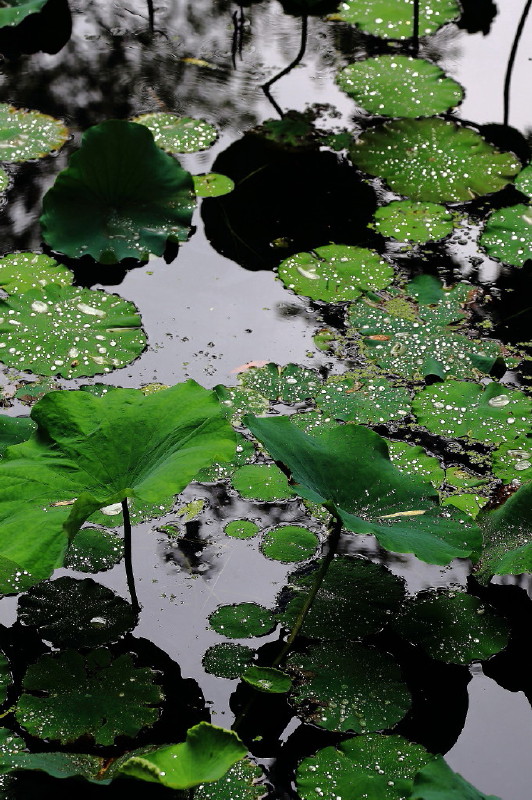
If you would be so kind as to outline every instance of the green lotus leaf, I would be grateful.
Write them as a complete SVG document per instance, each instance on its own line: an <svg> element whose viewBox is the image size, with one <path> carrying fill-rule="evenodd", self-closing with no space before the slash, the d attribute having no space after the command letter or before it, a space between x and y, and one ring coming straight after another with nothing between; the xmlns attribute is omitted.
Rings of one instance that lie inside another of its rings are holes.
<svg viewBox="0 0 532 800"><path fill-rule="evenodd" d="M72 743L83 736L91 736L97 744L112 745L117 736L135 736L141 728L152 725L160 714L157 707L163 698L160 688L155 682L155 674L150 668L136 668L129 653L113 658L108 650L100 648L84 656L73 650L66 650L52 655L46 654L29 667L23 680L23 693L18 701L16 715L18 723L32 735L58 741L64 744Z"/></svg>
<svg viewBox="0 0 532 800"><path fill-rule="evenodd" d="M475 597L460 591L448 590L420 592L415 597L407 599L399 615L392 621L392 626L398 634L412 643L420 645L431 658L457 664L468 664L474 661L488 658L506 647L509 636L509 626L505 619L501 617Z"/></svg>
<svg viewBox="0 0 532 800"><path fill-rule="evenodd" d="M232 424L236 427L240 427L242 416L246 413L261 414L269 410L269 401L256 391L249 389L237 387L226 387L219 384L213 388L219 399L221 405Z"/></svg>
<svg viewBox="0 0 532 800"><path fill-rule="evenodd" d="M423 480L428 480L435 488L439 488L445 478L445 473L441 466L439 460L432 456L429 456L422 447L401 441L391 441L387 440L389 451L390 459L395 466L401 471L409 475L416 476Z"/></svg>
<svg viewBox="0 0 532 800"><path fill-rule="evenodd" d="M267 502L291 498L295 494L288 484L288 480L282 471L274 464L252 464L240 467L232 474L231 481L234 488L242 497Z"/></svg>
<svg viewBox="0 0 532 800"><path fill-rule="evenodd" d="M466 202L480 196L500 190L511 181L520 168L519 160L512 154L499 152L475 131L457 123L437 118L417 120L396 120L367 130L351 147L350 154L354 164L369 174L383 178L394 191L413 200L457 203Z"/></svg>
<svg viewBox="0 0 532 800"><path fill-rule="evenodd" d="M276 694L282 694L288 692L292 686L291 678L283 672L275 668L251 665L241 675L242 680L260 692Z"/></svg>
<svg viewBox="0 0 532 800"><path fill-rule="evenodd" d="M60 647L95 647L107 642L115 641L134 628L137 617L129 603L107 588L90 579L78 580L65 576L53 581L45 581L20 597L18 605L18 617L23 624L36 629L40 637Z"/></svg>
<svg viewBox="0 0 532 800"><path fill-rule="evenodd" d="M336 556L331 563L315 599L306 617L301 631L303 636L325 640L346 639L355 640L378 632L385 626L391 615L397 612L404 597L404 582L385 568L362 558L349 556ZM313 572L302 575L296 571L290 578L288 586L288 603L279 616L283 626L289 629L293 626L313 584L315 577Z"/></svg>
<svg viewBox="0 0 532 800"><path fill-rule="evenodd" d="M475 788L460 775L452 770L447 764L442 757L438 756L419 771L414 779L414 789L409 800L501 800L493 795L487 796Z"/></svg>
<svg viewBox="0 0 532 800"><path fill-rule="evenodd" d="M67 128L60 122L52 117L36 111L27 111L15 108L7 104L0 103L0 162L19 162L41 158L59 149L65 142L69 135ZM39 2L14 2L19 14L24 6L26 10L24 16L38 10L45 4L46 0ZM0 28L7 24L16 24L3 21L3 15L11 13L8 9L0 8ZM12 12L17 13L16 7ZM28 10L31 5L33 9Z"/></svg>
<svg viewBox="0 0 532 800"><path fill-rule="evenodd" d="M518 480L522 483L532 480L532 439L529 435L520 437L504 442L492 453L493 463L492 469L495 476L508 483L514 480Z"/></svg>
<svg viewBox="0 0 532 800"><path fill-rule="evenodd" d="M283 402L289 404L299 403L312 398L322 385L322 379L317 371L294 364L289 364L283 367L270 362L264 366L251 368L240 376L240 382L243 388L251 390L258 393L272 402Z"/></svg>
<svg viewBox="0 0 532 800"><path fill-rule="evenodd" d="M358 26L365 32L382 38L405 39L412 37L413 33L413 0L347 0L340 4L338 18L344 21ZM457 0L420 0L420 18L419 31L421 36L432 34L443 25L456 19L460 13L460 6Z"/></svg>
<svg viewBox="0 0 532 800"><path fill-rule="evenodd" d="M30 436L36 427L34 422L28 417L13 417L2 414L0 416L0 457L2 457L8 447L26 441Z"/></svg>
<svg viewBox="0 0 532 800"><path fill-rule="evenodd" d="M484 543L482 556L477 568L478 575L482 580L493 575L506 574L518 575L532 571L532 483L527 483L521 487L498 508L490 512L482 512L479 516L479 523L482 527Z"/></svg>
<svg viewBox="0 0 532 800"><path fill-rule="evenodd" d="M93 527L84 527L78 532L68 548L64 560L64 566L80 572L92 574L110 569L122 560L124 552L123 540L113 533Z"/></svg>
<svg viewBox="0 0 532 800"><path fill-rule="evenodd" d="M532 197L532 165L529 165L524 168L515 179L515 187L521 192L529 197Z"/></svg>
<svg viewBox="0 0 532 800"><path fill-rule="evenodd" d="M446 75L440 67L426 60L403 55L382 55L349 64L336 75L336 81L341 89L352 97L358 105L372 114L393 117L414 117L429 116L442 113L459 104L463 97L463 88L455 81Z"/></svg>
<svg viewBox="0 0 532 800"><path fill-rule="evenodd" d="M0 650L0 703L4 703L7 698L7 693L12 681L11 672L9 662L5 655Z"/></svg>
<svg viewBox="0 0 532 800"><path fill-rule="evenodd" d="M263 636L271 632L275 625L275 620L271 611L256 603L240 603L236 604L219 606L209 617L209 624L213 630L229 638L247 638Z"/></svg>
<svg viewBox="0 0 532 800"><path fill-rule="evenodd" d="M0 358L6 365L45 376L60 375L68 379L105 373L129 363L139 356L146 345L146 339L136 307L130 302L103 291L95 291L77 287L51 284L43 288L33 289L19 296L11 296L0 301L0 333L1 341Z"/></svg>
<svg viewBox="0 0 532 800"><path fill-rule="evenodd" d="M9 254L0 259L0 287L8 294L21 294L29 290L43 287L51 283L63 285L71 285L73 281L73 272L60 264L53 259L41 253L24 252Z"/></svg>
<svg viewBox="0 0 532 800"><path fill-rule="evenodd" d="M172 745L129 758L120 766L120 774L164 785L172 789L186 789L203 783L219 780L229 768L246 755L247 750L235 732L217 727L203 721L188 730L186 741L176 745Z"/></svg>
<svg viewBox="0 0 532 800"><path fill-rule="evenodd" d="M223 678L232 679L240 678L242 674L251 663L254 657L255 651L249 647L237 643L229 642L224 642L211 646L205 653L202 660L203 666L206 672Z"/></svg>
<svg viewBox="0 0 532 800"><path fill-rule="evenodd" d="M445 480L446 484L452 487L462 489L470 489L479 487L487 484L488 480L487 478L476 475L469 471L460 467L448 467L445 471Z"/></svg>
<svg viewBox="0 0 532 800"><path fill-rule="evenodd" d="M188 239L194 204L192 175L182 169L176 160L159 149L154 142L151 132L143 125L117 120L110 120L88 129L84 134L81 148L70 157L69 166L58 175L54 184L44 197L41 224L44 238L51 248L74 258L89 255L103 264L112 264L127 258L148 259L150 253L162 255L168 241L178 243Z"/></svg>
<svg viewBox="0 0 532 800"><path fill-rule="evenodd" d="M215 127L204 120L187 117L180 117L172 113L160 112L155 112L142 115L135 118L131 122L142 124L150 130L158 147L170 153L193 153L207 149L218 139L218 133Z"/></svg>
<svg viewBox="0 0 532 800"><path fill-rule="evenodd" d="M261 545L261 551L267 558L287 563L303 561L313 556L319 544L318 536L307 528L291 525L282 525L267 532L264 536Z"/></svg>
<svg viewBox="0 0 532 800"><path fill-rule="evenodd" d="M519 204L493 211L488 218L483 232L480 238L480 243L489 255L511 265L519 267L532 257L532 205Z"/></svg>
<svg viewBox="0 0 532 800"><path fill-rule="evenodd" d="M104 759L89 755L56 752L32 753L27 752L25 741L8 729L2 728L0 732L0 775L8 775L13 772L28 770L44 772L55 778L63 779L82 775L90 780L92 776L96 776L104 765ZM2 789L6 785L2 783Z"/></svg>
<svg viewBox="0 0 532 800"><path fill-rule="evenodd" d="M302 676L291 696L297 714L303 721L312 723L331 731L365 733L391 727L404 717L411 704L410 692L402 678L400 667L389 654L351 641L343 640L310 646L303 655L295 653L289 656L286 667L297 676Z"/></svg>
<svg viewBox="0 0 532 800"><path fill-rule="evenodd" d="M67 545L86 519L99 508L133 497L143 502L156 503L182 491L202 466L216 460L229 459L234 449L233 431L224 418L215 394L190 381L146 397L140 390L118 389L99 398L82 391L50 392L32 408L32 417L39 427L27 442L11 447L0 463L0 591L7 593L24 590L50 575L54 568L61 566Z"/></svg>
<svg viewBox="0 0 532 800"><path fill-rule="evenodd" d="M509 389L495 382L491 382L485 387L465 381L448 381L427 387L417 394L412 405L414 413L420 425L439 435L454 437L465 437L469 439L497 445L523 435L529 431L532 408L532 401L521 391Z"/></svg>
<svg viewBox="0 0 532 800"><path fill-rule="evenodd" d="M327 302L339 302L357 299L366 290L384 289L390 284L394 276L393 268L374 251L364 248L335 244L319 247L309 253L299 253L288 258L281 263L278 269L278 275L287 288L292 290L297 294L308 296L312 299Z"/></svg>
<svg viewBox="0 0 532 800"><path fill-rule="evenodd" d="M316 430L329 430L336 429L339 423L334 419L320 411L316 410L314 411L307 411L291 415L291 420L295 426L307 433L311 433Z"/></svg>
<svg viewBox="0 0 532 800"><path fill-rule="evenodd" d="M228 523L224 528L226 535L236 538L243 539L253 538L260 531L260 526L251 520L242 519L240 520L234 520Z"/></svg>
<svg viewBox="0 0 532 800"><path fill-rule="evenodd" d="M217 482L230 477L236 471L238 467L243 466L253 460L255 455L255 448L252 442L237 431L236 435L237 441L235 456L231 461L221 463L217 462L199 471L195 480L202 482Z"/></svg>
<svg viewBox="0 0 532 800"><path fill-rule="evenodd" d="M374 228L382 235L403 242L409 242L423 244L430 241L437 241L447 236L453 231L456 217L442 205L434 203L404 200L402 201L393 201L387 205L378 208L374 216Z"/></svg>
<svg viewBox="0 0 532 800"><path fill-rule="evenodd" d="M213 173L206 173L208 174L193 175L194 189L197 197L219 197L230 193L235 187L233 180L224 175Z"/></svg>
<svg viewBox="0 0 532 800"><path fill-rule="evenodd" d="M409 797L412 790L414 777L418 771L434 758L421 745L412 743L400 736L375 735L360 736L342 741L335 747L327 747L301 762L296 773L296 784L299 796L304 800L335 800L339 797L346 798L365 797L371 800L402 800Z"/></svg>
<svg viewBox="0 0 532 800"><path fill-rule="evenodd" d="M442 496L441 501L442 506L452 506L464 512L473 518L477 517L482 507L486 504L488 499L477 494L463 493L458 493L447 496Z"/></svg>
<svg viewBox="0 0 532 800"><path fill-rule="evenodd" d="M257 783L264 776L261 768L246 758L238 762L230 768L224 777L213 783L206 785L200 785L195 791L195 800L260 800L265 796L267 788L264 784Z"/></svg>
<svg viewBox="0 0 532 800"><path fill-rule="evenodd" d="M316 396L316 404L326 416L347 421L351 421L361 424L377 424L404 418L409 414L411 399L408 389L392 386L389 381L382 379L370 379L364 384L354 378L341 376L332 376L326 382L323 387Z"/></svg>
<svg viewBox="0 0 532 800"><path fill-rule="evenodd" d="M372 431L356 425L344 425L332 430L318 431L311 436L301 431L285 417L260 419L248 414L244 421L254 435L264 444L273 458L284 463L292 474L294 492L314 503L325 504L339 516L345 528L356 533L373 534L382 546L391 551L413 553L422 560L443 565L458 557L468 557L477 552L480 545L480 531L457 513L439 510L435 504L436 492L431 486L403 474L390 462L386 442Z"/></svg>
<svg viewBox="0 0 532 800"><path fill-rule="evenodd" d="M38 378L33 382L21 381L15 393L15 398L25 405L31 406L50 391L60 389L58 382L49 378Z"/></svg>
<svg viewBox="0 0 532 800"><path fill-rule="evenodd" d="M0 168L0 192L4 192L8 187L10 182L10 178L8 174L6 173L4 169Z"/></svg>

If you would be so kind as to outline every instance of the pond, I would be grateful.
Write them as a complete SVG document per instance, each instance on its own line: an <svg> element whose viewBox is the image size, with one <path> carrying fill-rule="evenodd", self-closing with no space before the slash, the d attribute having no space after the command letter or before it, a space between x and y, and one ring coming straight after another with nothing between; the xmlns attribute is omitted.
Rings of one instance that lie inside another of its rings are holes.
<svg viewBox="0 0 532 800"><path fill-rule="evenodd" d="M311 1L160 0L154 6L141 0L11 0L0 4L1 106L0 404L0 695L3 717L0 747L1 798L122 797L311 800L530 800L531 685L525 647L531 624L532 523L531 358L532 131L529 5L521 0L381 0Z"/></svg>

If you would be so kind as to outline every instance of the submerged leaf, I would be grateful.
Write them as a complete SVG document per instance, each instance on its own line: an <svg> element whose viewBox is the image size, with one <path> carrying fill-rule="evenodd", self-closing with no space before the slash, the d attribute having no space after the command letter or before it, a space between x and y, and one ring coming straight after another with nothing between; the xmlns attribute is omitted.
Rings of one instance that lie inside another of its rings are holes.
<svg viewBox="0 0 532 800"><path fill-rule="evenodd" d="M57 150L65 143L69 134L67 128L59 121L50 116L41 113L37 111L26 111L1 103L0 108L0 161L7 162L20 162L44 157ZM5 21L5 14L23 15L37 11L45 4L46 0L33 0L33 2L15 2L15 7L12 12L4 8L0 8L0 28L6 24L18 24Z"/></svg>
<svg viewBox="0 0 532 800"><path fill-rule="evenodd" d="M405 39L413 37L413 6L414 0L346 0L340 4L338 18L352 24L356 25L366 32L382 38ZM457 0L420 0L420 35L424 36L433 33L443 25L459 17L460 7Z"/></svg>

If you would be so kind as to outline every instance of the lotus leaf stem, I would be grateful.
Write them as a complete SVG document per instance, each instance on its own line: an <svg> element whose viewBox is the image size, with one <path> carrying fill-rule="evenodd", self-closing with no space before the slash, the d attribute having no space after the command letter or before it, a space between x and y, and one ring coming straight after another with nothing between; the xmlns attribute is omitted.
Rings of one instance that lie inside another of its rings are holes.
<svg viewBox="0 0 532 800"><path fill-rule="evenodd" d="M527 0L523 9L521 17L517 26L509 57L505 78L504 87L504 125L508 126L509 122L510 100L510 94L513 70L519 44L527 19L532 4L532 0Z"/></svg>
<svg viewBox="0 0 532 800"><path fill-rule="evenodd" d="M124 531L124 555L126 576L133 609L135 614L139 614L140 608L136 592L132 560L132 530L128 504L127 498L121 502L122 508Z"/></svg>

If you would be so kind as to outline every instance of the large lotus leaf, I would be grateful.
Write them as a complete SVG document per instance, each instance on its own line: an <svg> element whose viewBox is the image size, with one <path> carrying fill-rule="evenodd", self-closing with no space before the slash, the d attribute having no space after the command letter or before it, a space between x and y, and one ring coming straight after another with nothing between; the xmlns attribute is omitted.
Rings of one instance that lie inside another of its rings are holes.
<svg viewBox="0 0 532 800"><path fill-rule="evenodd" d="M404 597L404 582L385 568L362 558L349 556L336 556L331 563L320 588L305 619L301 633L306 637L328 640L345 639L356 640L378 632L385 626L391 615L397 612ZM291 576L287 589L289 593L288 603L280 615L281 623L288 629L293 627L313 585L315 577L313 572L302 575L298 571Z"/></svg>
<svg viewBox="0 0 532 800"><path fill-rule="evenodd" d="M327 302L339 302L353 300L359 297L363 291L383 289L390 284L394 276L393 268L374 251L360 247L332 244L317 248L309 253L299 253L288 258L281 263L278 269L279 277L288 289L292 290L297 294L308 296L312 299Z"/></svg>
<svg viewBox="0 0 532 800"><path fill-rule="evenodd" d="M514 480L518 480L522 483L532 480L532 438L529 436L522 436L514 440L510 440L503 443L493 453L493 463L492 470L495 476L503 480L504 483L508 483Z"/></svg>
<svg viewBox="0 0 532 800"><path fill-rule="evenodd" d="M0 464L0 592L21 591L48 576L61 564L69 540L95 510L132 496L146 502L160 502L184 489L201 467L216 460L229 460L234 450L234 433L224 417L215 395L190 381L148 396L137 390L118 389L99 398L82 391L50 392L32 408L32 416L39 428L28 442L11 447Z"/></svg>
<svg viewBox="0 0 532 800"><path fill-rule="evenodd" d="M13 417L2 414L0 416L0 458L4 455L7 447L26 441L30 436L36 427L34 422L28 417Z"/></svg>
<svg viewBox="0 0 532 800"><path fill-rule="evenodd" d="M264 366L251 368L240 376L240 382L243 387L254 391L274 402L279 401L290 404L301 402L313 397L323 382L318 371L294 364L289 364L282 367L270 362Z"/></svg>
<svg viewBox="0 0 532 800"><path fill-rule="evenodd" d="M101 263L112 264L127 258L147 259L150 253L162 255L168 242L182 242L188 238L194 205L193 181L191 175L180 167L176 160L158 148L151 133L145 126L118 120L110 120L91 128L84 134L81 148L70 157L69 166L59 174L53 186L44 197L41 221L44 239L52 248L73 258L89 255Z"/></svg>
<svg viewBox="0 0 532 800"><path fill-rule="evenodd" d="M259 419L247 414L244 422L266 447L273 458L284 463L291 472L295 483L294 492L314 503L327 504L341 519L344 527L356 533L373 534L386 549L398 552L410 552L429 563L446 564L456 557L468 557L477 551L480 544L480 532L460 515L440 510L434 505L436 491L430 486L403 474L390 462L386 442L369 429L353 425L340 426L336 429L319 431L311 436L301 431L285 417Z"/></svg>
<svg viewBox="0 0 532 800"><path fill-rule="evenodd" d="M532 258L532 205L519 204L493 211L488 218L483 232L480 238L480 243L489 255L511 265L521 267L528 259Z"/></svg>
<svg viewBox="0 0 532 800"><path fill-rule="evenodd" d="M195 800L260 800L265 796L267 788L264 784L257 783L263 776L262 769L248 759L242 759L229 769L223 778L213 783L206 785L200 785L195 791L194 796Z"/></svg>
<svg viewBox="0 0 532 800"><path fill-rule="evenodd" d="M351 146L350 154L354 163L369 174L383 178L393 190L414 200L440 202L465 202L486 194L497 191L507 185L520 168L519 160L512 154L499 152L476 132L470 128L439 118L430 118L419 120L396 120L368 130Z"/></svg>
<svg viewBox="0 0 532 800"><path fill-rule="evenodd" d="M454 772L447 764L442 757L438 757L419 770L414 781L414 789L409 800L501 800L493 795L487 796L475 788L460 775Z"/></svg>
<svg viewBox="0 0 532 800"><path fill-rule="evenodd" d="M341 89L352 97L357 104L372 114L393 117L420 117L443 113L459 103L463 96L462 87L443 72L440 67L426 60L402 55L381 55L350 64L337 74L336 80Z"/></svg>
<svg viewBox="0 0 532 800"><path fill-rule="evenodd" d="M110 569L122 560L124 553L124 541L115 534L108 531L93 527L84 527L76 535L65 554L64 563L65 567L78 571L92 574Z"/></svg>
<svg viewBox="0 0 532 800"><path fill-rule="evenodd" d="M486 659L503 649L508 643L509 629L506 620L498 615L474 596L459 591L449 590L440 590L420 593L414 597L407 600L398 616L391 622L395 631L412 643L418 644L433 658L447 662L467 665L473 661Z"/></svg>
<svg viewBox="0 0 532 800"><path fill-rule="evenodd" d="M19 162L43 157L60 148L68 138L69 132L62 123L52 117L36 111L24 111L2 103L0 107L0 161L9 162ZM0 9L0 29L2 25L2 15L6 13L5 9ZM36 5L35 1L31 3L25 2L25 6ZM39 6L45 5L41 0Z"/></svg>
<svg viewBox="0 0 532 800"><path fill-rule="evenodd" d="M4 0L0 9L0 28L6 26L16 26L29 15L39 12L46 4L49 0Z"/></svg>
<svg viewBox="0 0 532 800"><path fill-rule="evenodd" d="M139 356L147 344L137 309L132 303L112 294L76 287L51 284L45 287L33 289L19 296L12 296L0 301L0 359L9 366L47 376L60 375L68 379L105 373L129 363Z"/></svg>
<svg viewBox="0 0 532 800"><path fill-rule="evenodd" d="M410 392L404 388L392 386L389 381L382 379L369 380L364 384L354 378L333 376L326 381L323 387L316 396L316 403L323 413L332 418L364 424L377 424L404 418L410 411Z"/></svg>
<svg viewBox="0 0 532 800"><path fill-rule="evenodd" d="M292 653L287 662L287 668L301 678L291 696L297 714L304 722L311 722L330 731L366 733L391 727L404 717L411 704L410 692L402 678L399 666L389 654L354 642L343 640L310 646L304 654Z"/></svg>
<svg viewBox="0 0 532 800"><path fill-rule="evenodd" d="M192 153L207 149L217 140L218 133L215 127L203 120L186 117L180 117L172 113L156 112L135 117L132 121L146 126L152 133L156 144L162 149L171 153Z"/></svg>
<svg viewBox="0 0 532 800"><path fill-rule="evenodd" d="M29 290L45 286L51 283L63 285L71 285L74 277L72 271L57 262L45 254L39 253L24 252L9 254L0 259L0 287L8 294L21 294Z"/></svg>
<svg viewBox="0 0 532 800"><path fill-rule="evenodd" d="M438 460L434 456L429 456L421 446L413 445L403 441L388 441L389 454L392 462L403 472L409 475L414 475L424 480L428 480L436 488L440 487L445 477L445 473Z"/></svg>
<svg viewBox="0 0 532 800"><path fill-rule="evenodd" d="M371 800L403 800L410 797L414 778L418 771L434 758L421 745L412 743L400 736L375 735L359 736L342 741L335 747L328 747L303 760L296 771L296 784L299 796L304 800L335 800L339 798L367 798Z"/></svg>
<svg viewBox="0 0 532 800"><path fill-rule="evenodd" d="M413 33L413 10L414 0L347 0L340 4L338 17L349 23L356 25L366 32L382 38L405 39L412 37ZM446 23L455 19L460 13L460 7L457 0L420 0L420 14L419 33L423 36L433 33Z"/></svg>
<svg viewBox="0 0 532 800"><path fill-rule="evenodd" d="M440 435L453 437L465 437L470 439L499 445L503 442L511 440L528 432L530 428L530 419L532 411L532 400L521 391L509 389L495 382L491 382L485 387L467 381L449 381L427 387L417 394L412 405L414 413L419 423L431 431Z"/></svg>
<svg viewBox="0 0 532 800"><path fill-rule="evenodd" d="M160 688L155 682L155 674L150 668L137 668L129 654L120 655L114 661L108 649L95 649L85 656L73 650L67 650L52 655L46 654L29 667L23 680L24 692L18 702L16 713L17 721L32 735L59 741L64 744L73 742L83 736L91 736L97 744L112 745L118 735L134 737L142 727L149 726L155 722L159 713L157 706L163 698Z"/></svg>
<svg viewBox="0 0 532 800"><path fill-rule="evenodd" d="M217 632L229 638L246 638L263 636L271 632L275 625L275 618L270 610L256 603L249 602L230 605L220 605L209 617L209 624Z"/></svg>
<svg viewBox="0 0 532 800"><path fill-rule="evenodd" d="M435 203L402 200L392 202L377 209L374 216L374 228L382 235L403 242L423 243L439 240L450 234L453 230L456 216L443 206Z"/></svg>
<svg viewBox="0 0 532 800"><path fill-rule="evenodd" d="M491 512L482 512L479 519L483 531L484 547L479 566L479 576L484 577L500 574L519 574L532 572L532 483L527 483L518 489L502 506Z"/></svg>

